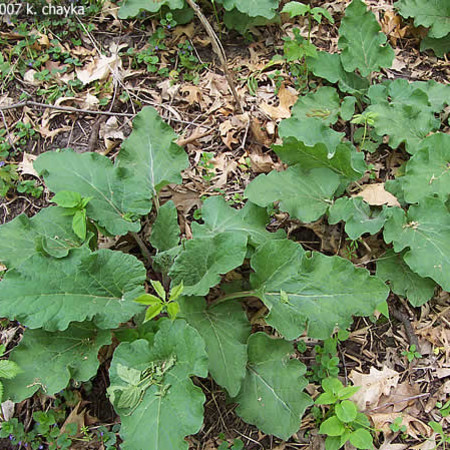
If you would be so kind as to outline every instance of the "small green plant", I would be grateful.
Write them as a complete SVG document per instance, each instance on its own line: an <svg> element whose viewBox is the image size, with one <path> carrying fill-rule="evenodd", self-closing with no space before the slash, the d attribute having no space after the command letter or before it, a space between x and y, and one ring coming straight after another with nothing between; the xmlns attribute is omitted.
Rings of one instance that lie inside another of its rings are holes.
<svg viewBox="0 0 450 450"><path fill-rule="evenodd" d="M203 172L202 177L204 181L209 182L215 175L215 170L214 165L211 161L214 157L215 156L214 152L202 152L198 166L202 169Z"/></svg>
<svg viewBox="0 0 450 450"><path fill-rule="evenodd" d="M408 350L401 352L402 356L406 356L407 359L410 363L415 359L423 358L422 357L421 353L417 351L416 346L415 344L409 346Z"/></svg>
<svg viewBox="0 0 450 450"><path fill-rule="evenodd" d="M17 169L17 165L8 163L4 161L0 161L0 197L4 197L8 194L9 190L15 186L15 182L18 178Z"/></svg>
<svg viewBox="0 0 450 450"><path fill-rule="evenodd" d="M0 378L8 379L12 379L21 372L20 368L15 362L3 359L0 359L0 374ZM6 348L2 343L0 346L0 358L4 355ZM0 403L2 402L3 392L3 385L0 380Z"/></svg>
<svg viewBox="0 0 450 450"><path fill-rule="evenodd" d="M52 198L52 202L65 209L64 214L66 215L73 216L72 225L73 230L78 237L83 240L86 238L87 222L86 209L87 205L91 199L91 197L82 197L79 193L70 191L60 191Z"/></svg>
<svg viewBox="0 0 450 450"><path fill-rule="evenodd" d="M43 187L39 185L39 183L35 180L26 180L22 181L19 181L17 185L17 192L31 195L35 198L40 198L43 192Z"/></svg>
<svg viewBox="0 0 450 450"><path fill-rule="evenodd" d="M450 444L450 435L447 434L444 430L441 424L435 421L431 421L427 423L432 429L436 434L437 432L438 437L436 440L436 449L441 448L443 449L441 450L445 450L448 448L447 444Z"/></svg>
<svg viewBox="0 0 450 450"><path fill-rule="evenodd" d="M448 417L450 414L450 400L449 400L443 404L442 402L438 402L436 403L436 407L438 408L440 413L442 416L443 417Z"/></svg>
<svg viewBox="0 0 450 450"><path fill-rule="evenodd" d="M375 120L378 116L378 113L371 112L366 110L363 114L355 114L352 119L350 123L359 124L364 124L362 139L360 140L361 144L361 149L366 150L373 151L373 145L365 147L367 145L366 141L368 133L369 126L372 127L375 125ZM379 142L375 142L376 145ZM369 141L372 142L374 141Z"/></svg>
<svg viewBox="0 0 450 450"><path fill-rule="evenodd" d="M407 429L406 425L403 424L403 420L402 416L398 416L389 426L389 428L395 433L399 433L397 432L404 433L405 433Z"/></svg>
<svg viewBox="0 0 450 450"><path fill-rule="evenodd" d="M171 320L175 320L180 308L177 300L183 292L183 283L180 284L171 288L168 299L167 300L165 290L161 283L158 281L151 280L151 283L157 295L157 296L150 294L144 294L135 299L134 301L145 306L149 306L146 311L144 323L154 318L162 312L167 312L167 313Z"/></svg>
<svg viewBox="0 0 450 450"><path fill-rule="evenodd" d="M311 41L311 32L313 20L320 24L323 18L326 18L330 23L334 23L334 19L328 11L322 8L318 7L311 8L311 6L298 2L293 1L286 4L280 12L289 14L291 18L302 16L306 16L308 20L308 34L307 39L302 37L298 28L293 28L294 38L284 37L284 55L288 63L290 63L289 72L294 78L296 85L300 83L296 80L305 80L305 84L308 85L308 76L309 72L307 64L307 57L314 58L317 56L317 47ZM294 63L298 61L301 63Z"/></svg>
<svg viewBox="0 0 450 450"><path fill-rule="evenodd" d="M322 381L322 387L324 391L315 401L315 405L326 405L330 407L325 416L325 420L320 425L319 433L327 435L325 446L326 450L336 450L341 448L348 442L358 449L373 449L373 438L370 432L370 422L365 414L358 412L356 405L349 399L360 387L350 386L344 387L342 383L336 378L329 377Z"/></svg>
<svg viewBox="0 0 450 450"><path fill-rule="evenodd" d="M225 441L225 437L225 436L222 432L219 436L220 439L224 440L224 442L221 443L217 449L218 450L243 450L244 448L244 443L239 439L234 439L232 444Z"/></svg>

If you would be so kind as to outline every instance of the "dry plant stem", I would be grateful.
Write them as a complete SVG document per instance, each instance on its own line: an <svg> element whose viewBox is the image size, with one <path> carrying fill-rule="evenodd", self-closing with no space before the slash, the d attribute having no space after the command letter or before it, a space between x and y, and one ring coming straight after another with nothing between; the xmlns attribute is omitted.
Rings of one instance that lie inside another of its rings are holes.
<svg viewBox="0 0 450 450"><path fill-rule="evenodd" d="M133 232L132 231L132 235L139 247L141 251L141 252L150 265L152 262L152 256L145 243L144 242L137 233Z"/></svg>
<svg viewBox="0 0 450 450"><path fill-rule="evenodd" d="M220 41L212 27L194 0L186 0L190 7L192 8L204 27L207 33L211 39L212 46L219 58L231 91L236 103L237 108L239 113L244 113L236 90L230 73L228 69L227 60L225 52L223 47Z"/></svg>
<svg viewBox="0 0 450 450"><path fill-rule="evenodd" d="M28 101L21 102L6 106L0 106L0 111L2 112L8 110L21 108L27 106L31 106L40 107L63 111L72 112L82 113L96 115L120 116L125 117L134 117L136 114L126 113L121 113L105 111L93 110L81 109L73 107L59 106L42 103L26 100Z"/></svg>
<svg viewBox="0 0 450 450"><path fill-rule="evenodd" d="M406 314L399 310L392 308L389 313L396 319L400 321L403 325L410 345L415 345L418 352L420 352L420 348L418 339L414 331L409 318Z"/></svg>

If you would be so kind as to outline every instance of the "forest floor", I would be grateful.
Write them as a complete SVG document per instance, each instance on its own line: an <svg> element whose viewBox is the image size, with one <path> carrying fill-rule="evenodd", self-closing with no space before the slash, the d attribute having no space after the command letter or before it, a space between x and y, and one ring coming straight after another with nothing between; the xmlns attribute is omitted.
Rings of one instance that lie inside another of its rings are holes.
<svg viewBox="0 0 450 450"><path fill-rule="evenodd" d="M307 34L307 23L303 18L291 19L283 16L281 23L255 28L246 38L217 22L212 11L205 11L224 48L241 107L236 104L220 62L213 50L210 38L197 18L184 25L161 24L157 18L118 20L118 5L106 0L84 17L60 18L3 17L0 27L1 60L0 65L0 106L9 108L0 110L0 153L9 165L18 165L18 178L9 180L9 188L0 201L0 223L6 223L22 213L31 216L50 203L50 196L31 164L40 152L71 147L76 152L94 151L114 158L123 140L130 134L132 118L145 106L150 104L176 132L190 159L190 168L183 173L183 185L164 188L162 198L173 200L178 210L184 237L191 238L190 224L203 198L219 194L238 208L243 204L245 187L258 174L282 169L283 165L270 146L280 142L277 132L278 122L290 116L290 108L300 96L324 83L311 76L308 86L289 72L289 64L282 58L284 38L297 26ZM390 298L395 310L390 320L372 321L366 318L356 319L347 340L337 343L339 376L360 386L359 405L374 423L377 448L388 450L437 448L439 438L427 423L442 419L439 405L444 406L450 392L450 306L448 293L438 290L433 300L416 309L402 298ZM312 412L305 415L299 432L287 442L264 434L241 420L233 412L235 406L227 403L225 395L211 379L198 379L207 394L204 426L198 434L187 438L192 449L213 450L224 442L242 441L245 449L322 449L325 445ZM419 43L423 32L397 16L390 0L366 2L378 19L396 55L392 68L381 71L379 79L434 80L445 84L450 77L450 62L429 52L419 52ZM31 414L35 411L56 408L62 424L81 400L83 407L70 416L70 420L85 424L90 432L101 426L111 427L120 421L106 398L109 358L105 355L104 362L89 387L71 386L71 393L57 398L36 395L11 409L4 405L3 414L6 419L13 414L28 427L32 426ZM379 234L360 239L357 244L346 240L342 224L329 225L324 218L311 224L303 224L281 213L274 217L271 226L285 229L290 237L308 248L350 259L355 265L374 270L373 262L383 244ZM321 50L337 53L338 29L347 1L310 0L310 5L327 8L336 23L315 24L311 30L311 41ZM378 183L389 179L402 156L402 150L392 151L387 146L370 156ZM20 340L22 326L14 322L5 322L0 329L0 341L10 348ZM110 248L127 249L142 258L133 238L123 236L108 242ZM299 357L310 369L317 362L316 341L311 341ZM80 440L70 448L104 448L102 443ZM338 121L334 129L345 132L350 141L354 131L348 123ZM416 342L421 356L409 361L404 352ZM389 426L401 415L403 429ZM144 225L140 234L144 240L148 238L149 228ZM311 384L307 390L313 396L318 386ZM14 448L4 439L1 448ZM11 61L11 66L6 71L4 61Z"/></svg>

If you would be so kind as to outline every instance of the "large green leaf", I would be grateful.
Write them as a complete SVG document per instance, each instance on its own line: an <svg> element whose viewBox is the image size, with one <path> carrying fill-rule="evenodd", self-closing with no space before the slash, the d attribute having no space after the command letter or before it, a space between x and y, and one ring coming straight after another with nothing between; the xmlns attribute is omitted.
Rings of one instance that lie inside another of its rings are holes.
<svg viewBox="0 0 450 450"><path fill-rule="evenodd" d="M428 49L432 49L437 57L443 58L446 54L450 52L450 32L449 34L441 38L426 37L421 41L420 46L420 50L421 52Z"/></svg>
<svg viewBox="0 0 450 450"><path fill-rule="evenodd" d="M311 117L320 119L325 125L330 125L337 122L340 108L340 103L339 96L335 88L327 86L323 86L318 88L316 92L305 95L299 97L297 101L292 108L291 113L291 117L301 120Z"/></svg>
<svg viewBox="0 0 450 450"><path fill-rule="evenodd" d="M330 159L327 147L323 144L319 143L313 147L306 146L301 142L293 138L286 138L281 145L272 146L274 150L282 160L284 162L289 165L297 164L303 169L307 170L315 168L326 168L330 169L341 177L341 181L346 186L351 182L360 179L367 169L363 152L358 152L354 146L347 142L338 145L334 154Z"/></svg>
<svg viewBox="0 0 450 450"><path fill-rule="evenodd" d="M178 222L178 216L176 207L172 201L169 201L159 208L157 217L152 227L150 242L154 248L161 252L168 250L178 245L180 238L180 230Z"/></svg>
<svg viewBox="0 0 450 450"><path fill-rule="evenodd" d="M419 150L410 159L406 165L406 174L399 179L402 185L405 200L409 203L415 203L430 195L435 195L439 197L444 201L448 200L450 193L450 135L442 133L437 133L424 139L420 145Z"/></svg>
<svg viewBox="0 0 450 450"><path fill-rule="evenodd" d="M268 19L272 19L276 14L276 10L278 7L279 0L248 0L244 1L238 0L217 0L218 2L223 4L224 8L228 11L230 11L235 8L239 11L251 17L259 16Z"/></svg>
<svg viewBox="0 0 450 450"><path fill-rule="evenodd" d="M326 146L329 156L332 157L335 153L337 147L340 143L345 134L334 130L326 125L324 123L321 119L314 117L308 117L301 119L294 117L282 121L279 126L279 135L284 139L292 137L303 143L305 146L312 147L318 144L322 144Z"/></svg>
<svg viewBox="0 0 450 450"><path fill-rule="evenodd" d="M308 382L303 376L307 368L299 360L289 358L293 352L292 344L281 339L274 339L263 333L259 332L250 336L248 343L248 357L247 372L241 390L235 400L239 405L236 410L237 414L245 421L257 426L264 433L274 435L282 439L286 440L299 430L302 415L306 408L312 404L312 400L306 393L302 392Z"/></svg>
<svg viewBox="0 0 450 450"><path fill-rule="evenodd" d="M441 38L450 33L450 3L446 0L399 0L394 5L401 15L406 18L410 17L414 18L414 23L416 27L420 25L429 28L429 36L435 38Z"/></svg>
<svg viewBox="0 0 450 450"><path fill-rule="evenodd" d="M275 328L288 340L293 340L302 334L306 327L308 336L320 339L326 339L332 334L335 328L345 329L351 324L352 316L365 316L373 313L377 305L387 298L389 290L381 280L371 276L367 270L355 267L350 261L336 256L331 257L315 252L309 257L305 255L297 262L290 264L278 272L276 265L278 260L273 256L277 251L276 246L280 244L275 240L271 246L263 245L252 257L251 263L256 275L251 280L261 299L270 311L266 319L267 323Z"/></svg>
<svg viewBox="0 0 450 450"><path fill-rule="evenodd" d="M241 384L246 372L247 352L247 340L250 334L251 326L240 304L229 301L207 309L205 300L201 298L190 297L179 299L180 311L179 316L186 319L189 324L197 330L205 341L209 362L209 371L217 383L228 391L230 396L236 396L241 388Z"/></svg>
<svg viewBox="0 0 450 450"><path fill-rule="evenodd" d="M63 208L55 207L49 207L42 210L30 219L24 213L4 225L0 226L0 260L10 269L15 268L27 259L38 253L41 249L53 257L60 258L67 256L70 249L79 247L82 243L81 239L73 232L72 225L72 217L63 214Z"/></svg>
<svg viewBox="0 0 450 450"><path fill-rule="evenodd" d="M411 83L413 89L419 89L423 91L427 94L429 102L434 112L440 112L444 106L450 104L450 85L437 82L433 80L427 81L418 81ZM450 50L450 44L449 46L449 52ZM450 34L449 37L450 40Z"/></svg>
<svg viewBox="0 0 450 450"><path fill-rule="evenodd" d="M193 222L192 227L193 237L213 237L220 233L229 233L238 234L250 238L251 243L257 246L265 242L270 239L279 239L286 235L281 229L275 233L271 233L266 230L269 219L266 209L249 202L240 210L233 208L227 204L223 197L219 196L206 198L201 210L202 214L203 225Z"/></svg>
<svg viewBox="0 0 450 450"><path fill-rule="evenodd" d="M170 269L169 274L174 285L180 284L183 281L184 288L183 293L188 296L195 295L202 296L208 294L210 288L218 284L221 279L220 275L229 272L242 264L246 254L248 237L242 234L225 233L221 233L211 237L195 238L184 242L182 250Z"/></svg>
<svg viewBox="0 0 450 450"><path fill-rule="evenodd" d="M351 198L345 197L340 197L330 208L328 214L328 220L330 224L335 224L341 221L345 221L345 230L350 239L355 240L365 233L374 234L381 230L386 220L386 207L380 208L372 208L360 197L355 197Z"/></svg>
<svg viewBox="0 0 450 450"><path fill-rule="evenodd" d="M388 281L393 292L398 295L408 299L412 306L417 307L422 305L432 298L436 285L434 281L428 278L423 278L413 272L405 262L401 253L396 253L390 248L377 262L376 275L384 281Z"/></svg>
<svg viewBox="0 0 450 450"><path fill-rule="evenodd" d="M48 331L65 330L71 322L80 322L92 319L99 328L113 328L126 321L142 310L142 306L131 300L144 293L143 284L146 277L146 271L142 263L133 256L119 252L103 249L92 253L85 247L72 250L66 258L56 259L38 254L28 259L15 269L8 271L0 285L0 307L3 317L18 320L30 328L43 328Z"/></svg>
<svg viewBox="0 0 450 450"><path fill-rule="evenodd" d="M307 64L312 73L317 76L325 79L332 83L338 83L339 89L343 92L347 92L359 96L363 96L366 92L370 85L368 80L353 72L347 72L342 65L340 54L334 53L332 54L324 51L320 51L315 58L308 58Z"/></svg>
<svg viewBox="0 0 450 450"><path fill-rule="evenodd" d="M434 109L430 104L427 93L420 89L415 89L404 80L401 81L397 80L388 87L384 86L375 86L369 90L369 96L373 104L365 110L376 114L374 121L374 129L378 135L389 135L389 146L396 149L401 143L406 142L406 149L410 154L414 154L418 149L422 140L432 131L438 129L440 125L440 120L436 118Z"/></svg>
<svg viewBox="0 0 450 450"><path fill-rule="evenodd" d="M188 325L184 320L163 320L155 336L153 345L142 339L129 343L121 343L114 354L110 370L110 379L111 385L108 389L113 405L121 418L121 436L124 441L121 445L122 450L146 450L150 449L179 450L188 448L188 443L184 440L185 436L199 431L203 422L203 405L205 397L201 389L192 383L190 376L206 377L208 361L203 340L196 330ZM139 392L136 407L130 408L117 406L124 402L119 393L126 393L128 389L133 388L133 383L126 380L126 374L141 373L147 370L151 373L159 370L163 373L162 377L155 377L155 381L144 390Z"/></svg>
<svg viewBox="0 0 450 450"><path fill-rule="evenodd" d="M384 238L387 243L393 242L394 248L397 254L404 249L408 249L404 256L405 261L411 269L422 277L429 277L441 285L444 290L450 291L450 246L450 213L444 202L440 198L428 197L421 200L418 205L411 205L406 214L400 207L392 209L391 216L384 226Z"/></svg>
<svg viewBox="0 0 450 450"><path fill-rule="evenodd" d="M140 223L136 220L138 216L148 213L151 207L150 199L139 192L135 179L124 170L115 168L108 158L96 153L87 153L79 154L72 151L62 151L60 152L47 152L40 155L34 163L34 167L43 177L48 188L55 193L66 190L78 192L85 197L92 197L87 206L87 213L89 217L95 220L110 233L115 235L125 234L129 231L137 232L140 228Z"/></svg>
<svg viewBox="0 0 450 450"><path fill-rule="evenodd" d="M143 190L146 196L150 198L158 193L163 186L172 183L181 183L181 173L189 164L187 155L183 149L174 142L177 136L169 125L165 123L154 109L150 107L144 107L133 121L133 131L123 144L117 159L117 166L122 167L132 173L135 184L131 186L126 185L124 189L128 188L136 190Z"/></svg>
<svg viewBox="0 0 450 450"><path fill-rule="evenodd" d="M124 19L137 16L141 10L145 10L151 12L157 12L164 6L168 6L171 10L175 9L179 9L184 8L185 4L184 0L124 0L121 4L120 10L118 15L120 19Z"/></svg>
<svg viewBox="0 0 450 450"><path fill-rule="evenodd" d="M354 0L347 8L339 29L339 37L338 45L341 50L341 61L344 68L347 72L352 72L358 68L362 76L367 77L374 71L378 71L382 68L390 67L394 58L394 52L388 43L385 35L380 32L381 28L372 12L368 10L366 4L361 0Z"/></svg>
<svg viewBox="0 0 450 450"><path fill-rule="evenodd" d="M260 26L266 26L269 24L277 23L277 24L281 23L279 15L275 14L272 18L268 19L265 17L260 16L252 17L246 14L242 13L237 9L233 9L230 11L224 11L223 18L223 22L229 30L235 30L244 35L250 30L255 27Z"/></svg>
<svg viewBox="0 0 450 450"><path fill-rule="evenodd" d="M71 324L68 329L64 331L51 333L41 329L33 330L26 330L20 343L12 352L9 359L18 364L22 371L14 379L4 381L6 397L17 403L31 396L40 389L47 395L53 395L66 387L70 379L81 382L87 381L96 374L99 363L97 356L101 346L111 344L111 334L109 330L98 330L91 322Z"/></svg>
<svg viewBox="0 0 450 450"><path fill-rule="evenodd" d="M303 170L299 165L295 165L282 172L272 172L267 175L261 174L246 187L245 194L252 202L264 207L276 201L280 201L280 208L290 214L293 218L297 218L304 222L312 222L316 220L325 213L331 202L332 198L340 183L340 178L336 173L329 169L323 168L313 169L309 171Z"/></svg>

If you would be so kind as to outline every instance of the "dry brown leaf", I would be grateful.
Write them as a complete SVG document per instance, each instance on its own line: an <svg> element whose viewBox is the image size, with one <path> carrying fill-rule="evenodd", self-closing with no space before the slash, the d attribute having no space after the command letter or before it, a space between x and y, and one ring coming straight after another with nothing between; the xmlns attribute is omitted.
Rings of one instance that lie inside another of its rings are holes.
<svg viewBox="0 0 450 450"><path fill-rule="evenodd" d="M358 392L353 395L351 399L355 402L360 410L370 409L377 406L382 395L389 396L392 388L396 388L398 384L400 375L399 373L384 366L381 371L371 366L369 374L362 374L353 370L350 374L349 377L355 386L360 386Z"/></svg>
<svg viewBox="0 0 450 450"><path fill-rule="evenodd" d="M407 429L406 433L416 439L420 436L430 436L432 431L431 428L419 419L408 414L403 413L400 415L397 413L389 413L385 414L371 414L369 415L374 425L374 429L381 430L387 437L393 434L392 430L390 429L389 425L393 423L398 416L402 417L402 425L405 425Z"/></svg>
<svg viewBox="0 0 450 450"><path fill-rule="evenodd" d="M36 86L40 84L41 83L40 81L35 79L34 76L37 72L37 71L33 69L29 69L29 70L25 72L23 76L23 80L27 83L32 84L30 85Z"/></svg>
<svg viewBox="0 0 450 450"><path fill-rule="evenodd" d="M86 85L94 81L103 80L107 79L112 73L117 73L121 66L121 59L118 54L113 54L109 57L102 55L81 68L76 68L76 73L79 80L85 85Z"/></svg>
<svg viewBox="0 0 450 450"><path fill-rule="evenodd" d="M174 30L174 34L177 40L180 36L185 35L190 39L195 35L196 31L195 25L193 21L188 24L183 26L177 26Z"/></svg>
<svg viewBox="0 0 450 450"><path fill-rule="evenodd" d="M352 196L355 197L361 197L370 205L378 206L385 205L392 206L396 206L400 207L400 204L395 196L385 190L384 183L377 183L373 184L370 184L363 186L362 190L358 193Z"/></svg>
<svg viewBox="0 0 450 450"><path fill-rule="evenodd" d="M80 409L82 401L80 401L74 408L67 417L64 423L61 428L61 433L67 432L66 431L67 425L73 423L77 425L77 434L79 433L81 428L85 426L85 420L86 408Z"/></svg>
<svg viewBox="0 0 450 450"><path fill-rule="evenodd" d="M216 156L210 161L213 165L216 170L222 173L219 176L214 178L213 182L215 187L220 187L224 186L227 182L229 174L234 173L237 167L237 163L230 152L224 152L226 153L221 153Z"/></svg>
<svg viewBox="0 0 450 450"><path fill-rule="evenodd" d="M183 95L182 99L186 101L191 105L195 103L196 103L200 105L202 100L202 93L201 89L197 86L191 85L186 85L182 87L181 86L180 93L183 94L187 93L187 95Z"/></svg>
<svg viewBox="0 0 450 450"><path fill-rule="evenodd" d="M39 178L39 174L34 170L33 163L37 157L38 156L34 155L24 152L23 155L23 160L18 165L18 171L23 175L25 174L35 176L33 177Z"/></svg>
<svg viewBox="0 0 450 450"><path fill-rule="evenodd" d="M291 113L290 108L296 101L298 97L297 93L294 89L290 87L286 87L283 85L279 90L278 94L279 102L278 106L269 105L268 103L264 102L260 103L260 108L274 120L283 119L290 117Z"/></svg>

